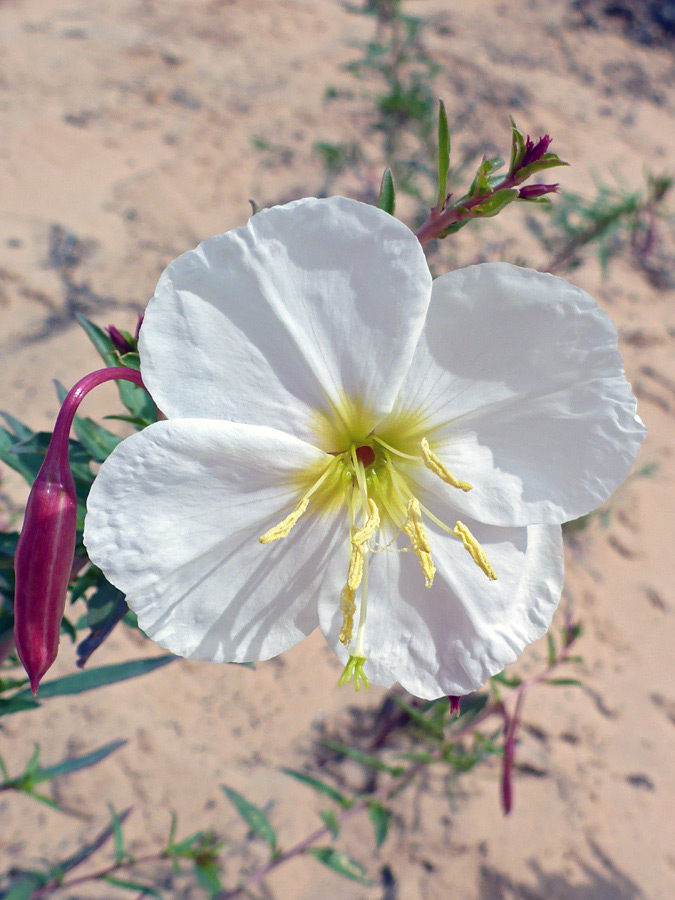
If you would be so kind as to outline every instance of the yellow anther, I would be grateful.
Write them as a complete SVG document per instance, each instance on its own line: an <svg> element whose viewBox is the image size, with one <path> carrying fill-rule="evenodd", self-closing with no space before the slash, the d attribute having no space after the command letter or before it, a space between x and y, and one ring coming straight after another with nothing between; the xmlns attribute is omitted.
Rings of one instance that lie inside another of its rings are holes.
<svg viewBox="0 0 675 900"><path fill-rule="evenodd" d="M408 504L408 527L406 531L410 536L413 544L413 548L416 552L420 549L429 554L431 550L427 534L423 523L419 501L415 498L411 498Z"/></svg>
<svg viewBox="0 0 675 900"><path fill-rule="evenodd" d="M419 561L425 578L425 584L427 588L431 587L436 570L431 557L431 549L428 538L422 519L420 505L416 498L411 498L408 504L408 517L401 527L410 540L412 549Z"/></svg>
<svg viewBox="0 0 675 900"><path fill-rule="evenodd" d="M261 544L267 544L283 538L287 537L291 530L306 510L310 500L305 496L290 514L278 524L270 529L258 538Z"/></svg>
<svg viewBox="0 0 675 900"><path fill-rule="evenodd" d="M352 537L352 542L356 545L362 545L368 542L375 534L380 525L380 516L378 508L373 500L369 498L368 502L369 510L369 514L366 522L361 529L355 531Z"/></svg>
<svg viewBox="0 0 675 900"><path fill-rule="evenodd" d="M353 634L354 617L356 609L355 598L355 591L350 588L349 585L345 585L341 593L340 606L343 616L343 621L339 639L344 645L348 645L351 641Z"/></svg>
<svg viewBox="0 0 675 900"><path fill-rule="evenodd" d="M361 583L363 570L363 561L364 551L362 545L358 545L351 541L350 544L350 553L348 573L347 586L351 591L355 592Z"/></svg>
<svg viewBox="0 0 675 900"><path fill-rule="evenodd" d="M488 560L486 555L482 547L466 526L462 522L458 521L452 533L461 540L464 547L470 554L475 563L478 565L490 580L497 580L497 574Z"/></svg>
<svg viewBox="0 0 675 900"><path fill-rule="evenodd" d="M427 438L423 438L420 443L420 447L422 456L425 466L442 480L451 486L466 492L472 489L472 485L457 478L453 475L430 448Z"/></svg>

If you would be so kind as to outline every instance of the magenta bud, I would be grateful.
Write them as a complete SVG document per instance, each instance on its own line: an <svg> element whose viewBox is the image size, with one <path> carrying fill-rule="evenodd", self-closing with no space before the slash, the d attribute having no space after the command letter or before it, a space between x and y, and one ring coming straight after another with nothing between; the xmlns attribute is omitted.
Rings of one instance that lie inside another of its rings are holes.
<svg viewBox="0 0 675 900"><path fill-rule="evenodd" d="M448 698L450 704L450 708L449 706L451 716L460 716L461 696L451 695Z"/></svg>
<svg viewBox="0 0 675 900"><path fill-rule="evenodd" d="M132 346L122 332L114 326L112 324L106 328L107 333L118 352L123 355L133 350Z"/></svg>
<svg viewBox="0 0 675 900"><path fill-rule="evenodd" d="M59 453L58 444L51 446L30 492L23 525L15 556L16 587L15 592L15 639L18 655L29 677L32 693L36 694L40 680L55 660L58 649L61 624L73 562L76 538L77 502L74 483L68 460L66 435L65 448Z"/></svg>
<svg viewBox="0 0 675 900"><path fill-rule="evenodd" d="M559 183L554 184L536 184L523 187L519 189L519 199L525 200L539 197L546 194L559 191Z"/></svg>
<svg viewBox="0 0 675 900"><path fill-rule="evenodd" d="M525 145L525 151L523 157L518 166L519 169L524 167L534 162L539 161L548 150L552 140L550 136L546 134L535 142L530 139L528 134Z"/></svg>
<svg viewBox="0 0 675 900"><path fill-rule="evenodd" d="M68 393L60 410L45 458L29 495L24 521L15 556L15 639L18 655L29 677L33 695L37 692L40 681L57 656L61 623L73 566L77 521L77 498L68 455L70 430L78 405L91 389L109 380L127 380L143 387L141 374L134 369L120 366L98 370L82 378Z"/></svg>

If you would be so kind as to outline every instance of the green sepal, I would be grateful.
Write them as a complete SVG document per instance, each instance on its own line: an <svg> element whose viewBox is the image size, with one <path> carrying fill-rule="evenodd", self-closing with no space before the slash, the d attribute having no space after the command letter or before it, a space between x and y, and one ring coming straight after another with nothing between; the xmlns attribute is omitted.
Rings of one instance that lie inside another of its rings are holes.
<svg viewBox="0 0 675 900"><path fill-rule="evenodd" d="M388 166L384 172L382 177L378 199L377 203L377 207L387 212L393 216L395 211L395 187L391 170Z"/></svg>
<svg viewBox="0 0 675 900"><path fill-rule="evenodd" d="M437 207L439 211L445 207L446 198L447 183L450 161L450 139L446 112L443 100L439 100L438 128L438 194Z"/></svg>
<svg viewBox="0 0 675 900"><path fill-rule="evenodd" d="M525 140L523 135L516 125L514 118L511 115L512 136L511 151L509 167L509 174L513 174L524 155L525 151Z"/></svg>
<svg viewBox="0 0 675 900"><path fill-rule="evenodd" d="M517 174L518 182L522 182L534 174L552 168L562 166L569 166L569 163L560 159L556 153L552 152L547 152L538 160L529 164L518 171Z"/></svg>
<svg viewBox="0 0 675 900"><path fill-rule="evenodd" d="M478 205L471 209L473 216L488 217L496 216L502 209L517 198L519 193L518 189L510 188L497 190Z"/></svg>

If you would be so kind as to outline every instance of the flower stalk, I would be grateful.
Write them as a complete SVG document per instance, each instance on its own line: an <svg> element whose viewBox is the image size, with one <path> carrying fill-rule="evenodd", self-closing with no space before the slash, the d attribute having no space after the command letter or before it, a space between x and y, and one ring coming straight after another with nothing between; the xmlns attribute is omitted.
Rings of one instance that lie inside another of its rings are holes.
<svg viewBox="0 0 675 900"><path fill-rule="evenodd" d="M23 525L15 556L16 587L14 612L15 616L14 636L19 657L29 677L32 693L36 694L41 679L54 662L58 651L60 630L73 563L77 525L77 498L69 458L69 435L77 409L88 392L100 384L113 379L129 380L143 387L140 372L120 366L98 370L82 378L69 392L60 410L45 458L30 492Z"/></svg>

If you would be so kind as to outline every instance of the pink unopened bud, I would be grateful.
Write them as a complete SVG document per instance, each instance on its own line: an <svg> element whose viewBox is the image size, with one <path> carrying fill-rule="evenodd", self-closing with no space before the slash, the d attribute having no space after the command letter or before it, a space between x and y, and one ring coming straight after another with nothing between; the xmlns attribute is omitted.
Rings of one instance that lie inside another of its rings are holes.
<svg viewBox="0 0 675 900"><path fill-rule="evenodd" d="M448 698L450 705L449 709L451 716L459 716L461 709L461 696L451 695Z"/></svg>
<svg viewBox="0 0 675 900"><path fill-rule="evenodd" d="M113 367L94 372L80 380L69 392L61 408L45 458L29 495L24 521L15 556L15 639L18 655L29 677L33 695L37 692L40 680L55 660L58 649L60 630L72 568L76 539L77 499L68 456L69 432L77 409L84 396L95 386L111 379L129 380L143 387L140 373L132 368Z"/></svg>
<svg viewBox="0 0 675 900"><path fill-rule="evenodd" d="M535 141L534 143L528 135L526 139L524 155L518 167L520 169L534 162L539 161L548 150L552 140L552 138L547 134Z"/></svg>
<svg viewBox="0 0 675 900"><path fill-rule="evenodd" d="M69 466L66 433L66 447L61 453L53 441L32 488L26 510L24 523L15 556L16 587L15 594L15 638L18 655L30 679L31 689L34 695L42 677L56 659L60 631L76 541L77 502L73 478Z"/></svg>
<svg viewBox="0 0 675 900"><path fill-rule="evenodd" d="M122 332L113 325L111 325L106 328L107 333L118 352L123 355L133 350L132 346Z"/></svg>
<svg viewBox="0 0 675 900"><path fill-rule="evenodd" d="M546 194L559 191L559 183L554 184L535 184L522 187L519 191L519 198L524 200L539 197Z"/></svg>

